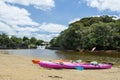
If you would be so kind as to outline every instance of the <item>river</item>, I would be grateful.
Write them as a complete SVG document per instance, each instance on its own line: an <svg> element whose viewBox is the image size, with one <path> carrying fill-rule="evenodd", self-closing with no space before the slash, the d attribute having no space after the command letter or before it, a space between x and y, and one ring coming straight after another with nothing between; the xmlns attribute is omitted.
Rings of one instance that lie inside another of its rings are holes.
<svg viewBox="0 0 120 80"><path fill-rule="evenodd" d="M84 51L84 53L72 51L61 50L57 50L41 49L11 49L9 50L0 50L0 51L4 52L8 54L15 55L13 54L17 55L30 56L31 56L35 58L40 58L41 60L41 58L49 60L60 59L72 60L76 60L81 59L83 61L91 61L104 62L116 64L120 64L120 52L116 52L114 53L112 52L106 53L102 51L103 52L91 52L93 53L89 52L85 53Z"/></svg>

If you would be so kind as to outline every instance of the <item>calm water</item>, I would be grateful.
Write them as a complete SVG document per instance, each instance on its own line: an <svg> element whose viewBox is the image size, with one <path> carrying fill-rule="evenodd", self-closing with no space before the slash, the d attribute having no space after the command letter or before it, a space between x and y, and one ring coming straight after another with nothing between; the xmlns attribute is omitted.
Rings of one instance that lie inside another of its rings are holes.
<svg viewBox="0 0 120 80"><path fill-rule="evenodd" d="M97 52L95 53L83 53L71 51L65 51L55 50L41 49L22 49L18 50L18 49L16 50L1 50L4 52L8 54L22 55L27 56L31 56L37 58L43 58L48 60L61 59L61 58L64 59L71 60L75 60L80 59L84 61L93 61L102 62L106 62L116 64L120 64L120 52L114 53Z"/></svg>

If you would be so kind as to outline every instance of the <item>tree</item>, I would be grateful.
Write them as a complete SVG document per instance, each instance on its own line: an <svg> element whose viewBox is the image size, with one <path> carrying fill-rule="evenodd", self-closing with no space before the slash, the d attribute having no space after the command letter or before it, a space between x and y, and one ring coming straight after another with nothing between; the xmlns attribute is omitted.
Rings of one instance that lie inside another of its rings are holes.
<svg viewBox="0 0 120 80"><path fill-rule="evenodd" d="M6 48L8 43L9 43L9 39L8 35L7 35L3 33L0 35L0 43L2 46L2 47Z"/></svg>
<svg viewBox="0 0 120 80"><path fill-rule="evenodd" d="M11 48L9 49L13 48L11 49L16 48L29 48L30 45L34 46L35 48L37 44L38 45L42 45L40 44L45 41L41 40L38 40L34 37L33 36L30 40L29 38L24 36L23 38L19 38L15 36L14 35L10 37L4 33L2 34L0 34L0 48Z"/></svg>
<svg viewBox="0 0 120 80"><path fill-rule="evenodd" d="M37 40L36 45L44 45L42 43L45 41L41 40Z"/></svg>
<svg viewBox="0 0 120 80"><path fill-rule="evenodd" d="M36 44L37 40L35 37L31 37L30 42L32 44Z"/></svg>
<svg viewBox="0 0 120 80"><path fill-rule="evenodd" d="M64 49L69 49L76 50L78 47L82 49L92 49L93 47L97 47L97 49L113 49L120 48L120 20L114 20L112 15L112 18L111 16L103 15L104 16L96 17L91 17L83 18L80 20L70 24L68 29L65 30L61 32L59 36L55 38L52 39L50 43L52 47L58 46L56 47L62 47Z"/></svg>
<svg viewBox="0 0 120 80"><path fill-rule="evenodd" d="M29 40L29 38L24 36L23 39L23 41Z"/></svg>

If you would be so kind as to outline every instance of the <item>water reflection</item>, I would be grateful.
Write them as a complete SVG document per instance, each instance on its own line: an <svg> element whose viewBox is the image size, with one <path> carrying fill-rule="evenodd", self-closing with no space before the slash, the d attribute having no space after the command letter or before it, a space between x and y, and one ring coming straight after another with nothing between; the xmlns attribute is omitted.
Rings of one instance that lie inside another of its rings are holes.
<svg viewBox="0 0 120 80"><path fill-rule="evenodd" d="M55 53L56 51L55 50L41 49L21 49L17 50L4 50L10 54L15 54L20 55L31 56L37 58L41 58L54 59L58 59L58 57Z"/></svg>
<svg viewBox="0 0 120 80"><path fill-rule="evenodd" d="M58 51L56 52L58 56L63 58L64 59L68 59L75 60L80 59L84 61L93 61L104 62L116 64L120 64L120 53L112 53L98 52L90 53L92 52L83 53L71 51Z"/></svg>
<svg viewBox="0 0 120 80"><path fill-rule="evenodd" d="M117 64L120 64L120 53L111 53L99 52L89 53L91 52L83 53L71 51L67 51L55 50L41 49L22 49L18 50L1 50L9 54L14 54L27 56L31 56L37 58L42 58L51 60L55 59L59 59L62 58L60 59L75 60L80 59L84 61L92 61L105 62Z"/></svg>

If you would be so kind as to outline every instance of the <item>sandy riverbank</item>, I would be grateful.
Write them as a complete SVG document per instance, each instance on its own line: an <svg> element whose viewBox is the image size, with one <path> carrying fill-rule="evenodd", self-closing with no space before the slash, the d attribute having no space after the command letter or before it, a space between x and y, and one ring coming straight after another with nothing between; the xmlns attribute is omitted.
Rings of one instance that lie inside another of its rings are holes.
<svg viewBox="0 0 120 80"><path fill-rule="evenodd" d="M0 80L120 80L120 66L113 67L112 69L98 70L85 70L81 71L70 69L54 70L56 69L48 69L42 68L37 65L32 63L31 60L34 58L30 57L26 57L22 56L11 55L0 53Z"/></svg>

